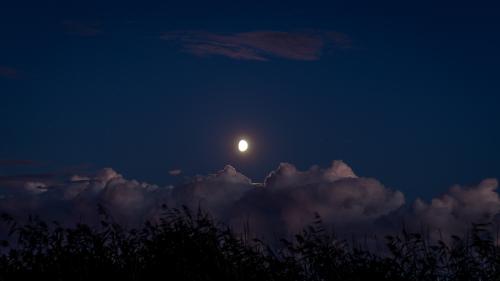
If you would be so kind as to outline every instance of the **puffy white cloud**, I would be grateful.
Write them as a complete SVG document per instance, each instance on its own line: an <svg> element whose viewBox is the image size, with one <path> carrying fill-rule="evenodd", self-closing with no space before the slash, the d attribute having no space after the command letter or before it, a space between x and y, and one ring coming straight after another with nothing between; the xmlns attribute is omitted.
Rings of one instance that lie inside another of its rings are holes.
<svg viewBox="0 0 500 281"><path fill-rule="evenodd" d="M210 211L219 217L226 211L248 191L255 187L250 179L238 172L234 167L227 165L224 169L214 174L206 176L196 176L192 181L174 188L169 203L169 205L178 207L184 205L194 209L199 207Z"/></svg>
<svg viewBox="0 0 500 281"><path fill-rule="evenodd" d="M298 231L311 222L314 218L315 213L319 214L324 222L347 231L357 231L368 228L375 219L396 209L404 204L404 197L401 192L388 189L375 179L356 177L351 168L341 161L334 161L331 167L323 170L317 167L313 167L307 171L298 171L292 164L282 164L268 176L261 187L253 190L234 205L232 220L233 224L249 222L250 227L254 227L257 232L264 233L270 228L274 230L276 234L293 233Z"/></svg>
<svg viewBox="0 0 500 281"><path fill-rule="evenodd" d="M423 226L429 230L432 238L439 239L445 239L453 234L462 234L470 228L472 223L497 223L500 215L500 198L496 190L499 182L495 179L485 179L476 186L470 187L454 186L449 189L448 192L436 198L432 199L429 204L420 199L415 201L409 211L404 214L403 219L413 230L417 231L416 227Z"/></svg>
<svg viewBox="0 0 500 281"><path fill-rule="evenodd" d="M23 193L18 191L0 199L0 210L12 214L21 219L31 214L40 216L45 219L58 220L67 223L82 222L97 223L99 219L97 208L98 204L106 208L117 221L130 225L134 225L152 216L153 212L160 211L159 206L167 199L170 189L166 188L159 188L158 186L127 179L112 169L106 168L101 170L93 177L80 176L76 175L71 177L68 181L50 185L33 182L26 182Z"/></svg>
<svg viewBox="0 0 500 281"><path fill-rule="evenodd" d="M40 193L45 192L47 191L46 186L44 183L38 182L33 182L29 181L24 184L24 189L27 191L35 193Z"/></svg>
<svg viewBox="0 0 500 281"><path fill-rule="evenodd" d="M434 230L433 238L439 238L438 233L444 236L454 233L461 234L473 222L485 222L500 219L500 198L496 190L498 183L495 179L485 180L475 187L454 186L445 194L428 202L418 199L408 206L401 192L387 188L376 179L357 176L348 165L341 161L335 161L326 169L315 166L303 172L290 164L283 163L266 177L263 183L255 183L229 165L219 172L205 176L197 176L180 185L163 187L134 180L129 180L110 168L103 169L93 176L72 176L67 181L55 182L38 182L28 178L20 188L0 187L0 212L5 211L19 218L34 214L50 220L55 219L66 223L83 222L98 223L97 204L104 206L116 220L129 226L136 226L145 220L158 218L162 213L161 204L173 207L187 206L193 209L201 208L210 212L217 218L228 223L238 230L248 226L255 235L280 236L296 232L313 221L316 213L320 215L325 224L333 226L340 233L361 235L400 230L403 222L417 232L422 225Z"/></svg>

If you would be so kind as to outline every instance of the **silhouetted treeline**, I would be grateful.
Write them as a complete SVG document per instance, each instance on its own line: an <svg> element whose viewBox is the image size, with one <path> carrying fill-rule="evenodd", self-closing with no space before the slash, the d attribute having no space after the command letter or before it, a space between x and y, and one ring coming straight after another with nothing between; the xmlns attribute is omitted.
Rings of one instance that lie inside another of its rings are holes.
<svg viewBox="0 0 500 281"><path fill-rule="evenodd" d="M147 223L140 229L127 230L115 223L103 212L102 226L94 229L82 223L68 229L56 223L49 224L37 219L30 219L27 224L18 225L8 214L1 217L10 230L10 239L2 241L0 261L0 280L101 280L110 279L118 281L127 280L244 280L268 281L277 280L293 281L298 280L406 280L500 280L500 253L486 225L473 225L469 234L464 239L453 235L451 243L439 242L432 244L419 234L402 231L399 235L386 237L386 251L376 253L339 239L332 233L326 231L319 220L299 234L291 241L283 239L278 249L269 247L265 242L247 239L232 232L228 227L214 222L207 213L199 211L193 214L187 209L166 209L159 223Z"/></svg>

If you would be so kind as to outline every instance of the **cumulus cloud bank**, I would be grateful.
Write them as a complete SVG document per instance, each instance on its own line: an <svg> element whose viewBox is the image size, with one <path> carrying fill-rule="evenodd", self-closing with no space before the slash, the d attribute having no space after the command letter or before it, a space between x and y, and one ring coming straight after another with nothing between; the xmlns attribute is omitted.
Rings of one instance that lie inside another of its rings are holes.
<svg viewBox="0 0 500 281"><path fill-rule="evenodd" d="M414 228L424 225L443 236L464 231L473 222L486 222L497 221L500 217L500 197L496 191L498 180L488 179L473 187L454 186L445 194L428 202L419 199L407 205L403 193L386 187L376 179L357 176L349 166L341 161L333 161L332 165L325 169L315 166L303 172L290 164L283 163L266 177L263 183L255 183L229 165L219 172L205 176L198 176L178 186L160 186L127 179L110 168L103 169L91 177L75 175L63 181L46 180L30 177L21 184L18 180L14 186L0 179L0 212L6 212L20 218L34 213L46 219L53 219L68 223L81 222L98 223L97 204L104 206L117 221L129 226L135 226L147 220L156 220L162 213L162 204L172 207L188 206L193 209L201 208L238 230L242 230L247 226L257 235L268 235L277 236L295 233L314 220L315 214L319 214L326 225L334 226L337 231L349 234L375 234L400 229L402 222Z"/></svg>
<svg viewBox="0 0 500 281"><path fill-rule="evenodd" d="M350 43L349 39L344 35L340 33L331 31L297 31L291 32L266 30L268 31L255 31L225 34L202 31L183 31L165 32L161 37L162 39L180 44L183 50L189 53L199 56L207 56L216 55L241 60L250 60L265 61L275 57L293 60L300 60L307 61L318 60L326 49L333 48L345 48L349 47Z"/></svg>

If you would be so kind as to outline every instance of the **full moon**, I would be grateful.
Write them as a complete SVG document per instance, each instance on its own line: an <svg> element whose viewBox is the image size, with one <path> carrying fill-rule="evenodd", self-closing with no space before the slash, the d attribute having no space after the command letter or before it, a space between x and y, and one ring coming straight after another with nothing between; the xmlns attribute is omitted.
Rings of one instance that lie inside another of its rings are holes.
<svg viewBox="0 0 500 281"><path fill-rule="evenodd" d="M248 147L248 142L246 140L242 139L241 139L238 144L238 148L240 152L244 152L247 151Z"/></svg>

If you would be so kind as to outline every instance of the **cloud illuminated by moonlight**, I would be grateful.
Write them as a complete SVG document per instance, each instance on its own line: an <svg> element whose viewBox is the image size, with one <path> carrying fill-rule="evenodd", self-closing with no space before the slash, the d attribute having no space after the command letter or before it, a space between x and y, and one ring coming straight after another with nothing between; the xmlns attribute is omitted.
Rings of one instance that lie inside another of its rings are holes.
<svg viewBox="0 0 500 281"><path fill-rule="evenodd" d="M0 212L7 212L18 218L25 218L30 214L36 214L46 219L55 219L69 224L79 222L98 223L97 204L103 205L117 221L129 226L135 226L147 220L157 220L162 213L161 206L166 203L170 207L187 206L191 208L201 208L211 212L213 216L227 223L237 230L242 230L247 223L256 236L274 236L294 233L313 221L316 213L320 215L326 225L334 227L338 232L352 235L381 234L400 229L402 222L408 227L417 230L423 225L435 230L434 237L438 233L443 236L463 231L473 222L497 222L500 217L500 198L497 192L498 182L494 179L487 179L472 187L453 186L447 193L428 202L419 199L406 205L403 193L386 187L376 179L357 176L348 165L341 161L333 161L332 165L325 169L314 166L303 172L290 164L283 163L270 173L262 183L255 183L229 165L216 173L205 176L197 176L182 184L162 187L157 185L127 179L112 169L106 168L91 176L73 176L57 183L53 178L48 179L31 177L17 178L14 185L11 178L0 178Z"/></svg>

